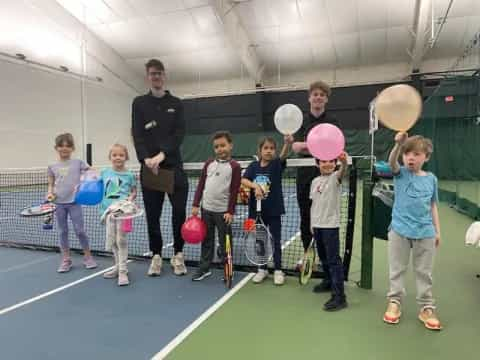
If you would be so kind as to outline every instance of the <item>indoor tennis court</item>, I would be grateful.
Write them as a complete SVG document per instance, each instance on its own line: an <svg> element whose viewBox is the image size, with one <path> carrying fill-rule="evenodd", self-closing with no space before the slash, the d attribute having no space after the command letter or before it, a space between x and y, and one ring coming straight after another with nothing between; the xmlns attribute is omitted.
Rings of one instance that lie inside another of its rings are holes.
<svg viewBox="0 0 480 360"><path fill-rule="evenodd" d="M480 233L468 232L478 246L466 246L466 232L480 221L480 167L477 154L480 135L480 1L469 0L321 0L3 0L0 5L0 132L2 139L0 162L0 355L1 359L276 359L319 357L346 359L447 359L472 357L478 336L480 288ZM413 245L433 236L405 237L410 243L404 289L392 296L395 281L392 270L398 254L389 258L391 231L397 232L402 181L393 170L396 163L413 178L436 176L435 187L428 190L409 187L408 229L421 220L412 216L419 204L427 204L427 221L416 230L432 229L441 246L431 249L432 264L425 281L421 276ZM209 211L226 219L233 205L231 251L222 254L220 230L194 241L185 229L195 207L199 205L205 229ZM311 181L344 172L335 186L335 205L327 201L324 179L314 188ZM338 250L312 236L313 229L338 229ZM415 134L431 140L433 153L426 144L409 151L425 159L408 162L406 146ZM124 211L113 206L123 201L136 208L134 216ZM335 286L334 264L339 265L344 291ZM280 170L271 170L285 145L287 151ZM87 190L87 172L102 189ZM329 212L330 220L314 225L310 220ZM433 296L418 292L433 281ZM155 255L164 262L160 272L154 269ZM278 218L282 225L277 237L272 221ZM120 216L114 231L109 226L117 211ZM158 183L148 185L149 168ZM443 326L427 328L431 318ZM394 165L388 156L399 148ZM320 260L322 242L328 257ZM260 191L262 208L254 208ZM328 284L327 291L318 292L319 284ZM227 145L217 146L217 134ZM418 319L425 310L430 318ZM205 271L209 250L212 259Z"/></svg>

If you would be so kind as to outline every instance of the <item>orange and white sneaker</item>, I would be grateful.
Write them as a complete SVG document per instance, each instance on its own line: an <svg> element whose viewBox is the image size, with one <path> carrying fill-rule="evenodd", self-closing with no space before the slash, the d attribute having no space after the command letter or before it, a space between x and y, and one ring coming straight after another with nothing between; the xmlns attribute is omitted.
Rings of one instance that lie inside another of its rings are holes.
<svg viewBox="0 0 480 360"><path fill-rule="evenodd" d="M385 312L383 317L383 321L390 324L398 324L400 320L401 314L401 308L400 304L396 301L390 300L387 306L386 312Z"/></svg>
<svg viewBox="0 0 480 360"><path fill-rule="evenodd" d="M429 307L424 307L420 312L418 316L419 320L423 322L425 327L430 330L441 330L442 328L440 321L435 313L434 309Z"/></svg>

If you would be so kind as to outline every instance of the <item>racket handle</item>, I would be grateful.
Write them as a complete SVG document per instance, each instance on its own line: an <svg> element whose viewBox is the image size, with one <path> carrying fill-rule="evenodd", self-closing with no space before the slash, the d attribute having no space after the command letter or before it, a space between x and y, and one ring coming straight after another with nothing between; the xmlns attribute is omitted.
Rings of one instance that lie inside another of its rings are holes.
<svg viewBox="0 0 480 360"><path fill-rule="evenodd" d="M49 230L53 229L53 213L49 213L44 216L42 228L45 230Z"/></svg>
<svg viewBox="0 0 480 360"><path fill-rule="evenodd" d="M261 212L261 200L257 199L256 202L256 212L259 213Z"/></svg>

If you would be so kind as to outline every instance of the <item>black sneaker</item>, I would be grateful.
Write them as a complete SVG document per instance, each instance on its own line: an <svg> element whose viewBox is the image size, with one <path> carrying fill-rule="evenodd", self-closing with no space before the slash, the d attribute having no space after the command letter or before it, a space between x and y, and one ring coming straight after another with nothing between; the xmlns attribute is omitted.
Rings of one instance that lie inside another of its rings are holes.
<svg viewBox="0 0 480 360"><path fill-rule="evenodd" d="M345 296L338 296L332 295L332 297L325 303L323 307L325 311L337 311L347 307L348 305L347 301Z"/></svg>
<svg viewBox="0 0 480 360"><path fill-rule="evenodd" d="M327 283L325 280L323 281L315 286L314 285L313 292L315 293L319 293L330 292L331 290L331 285L328 281Z"/></svg>
<svg viewBox="0 0 480 360"><path fill-rule="evenodd" d="M200 281L210 276L211 274L211 272L209 270L205 271L198 270L193 276L192 279L192 281Z"/></svg>

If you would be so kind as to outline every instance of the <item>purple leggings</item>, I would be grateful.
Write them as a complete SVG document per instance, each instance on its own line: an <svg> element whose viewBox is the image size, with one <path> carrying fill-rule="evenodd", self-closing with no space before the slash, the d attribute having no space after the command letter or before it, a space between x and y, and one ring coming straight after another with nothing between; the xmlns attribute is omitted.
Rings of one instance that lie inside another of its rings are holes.
<svg viewBox="0 0 480 360"><path fill-rule="evenodd" d="M56 217L58 222L58 226L60 237L60 244L61 250L69 249L68 232L68 216L69 214L75 232L80 242L82 249L87 250L89 249L89 241L84 229L84 225L82 209L80 205L76 204L56 204Z"/></svg>

